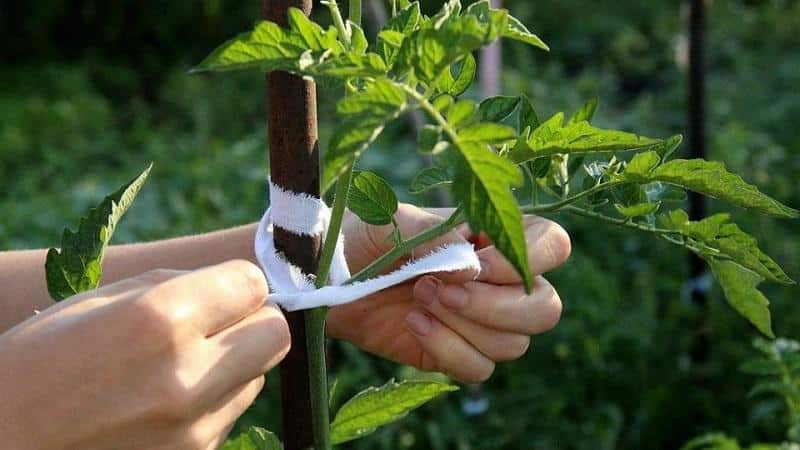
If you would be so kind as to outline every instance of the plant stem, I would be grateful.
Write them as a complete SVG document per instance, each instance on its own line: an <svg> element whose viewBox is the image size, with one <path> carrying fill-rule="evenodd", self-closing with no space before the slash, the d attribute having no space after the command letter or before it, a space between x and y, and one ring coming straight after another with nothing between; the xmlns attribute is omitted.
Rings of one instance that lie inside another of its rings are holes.
<svg viewBox="0 0 800 450"><path fill-rule="evenodd" d="M362 0L350 0L348 13L350 21L358 26L362 25Z"/></svg>
<svg viewBox="0 0 800 450"><path fill-rule="evenodd" d="M602 183L572 196L559 201L548 204L537 205L535 204L531 207L527 207L531 210L529 211L522 209L526 212L536 213L556 211L585 197L609 188L616 185L624 183L623 182L616 181L610 182Z"/></svg>
<svg viewBox="0 0 800 450"><path fill-rule="evenodd" d="M331 450L330 431L330 421L325 348L325 319L328 307L318 307L305 312L306 322L306 344L308 349L310 390L312 417L312 430L316 450ZM325 287L329 275L336 243L337 244L345 209L352 176L352 167L351 165L337 182L330 223L325 238L317 270L315 284L317 288Z"/></svg>
<svg viewBox="0 0 800 450"><path fill-rule="evenodd" d="M333 22L338 31L341 40L347 48L351 48L351 36L349 28L345 24L336 0L327 0L322 3L329 8Z"/></svg>
<svg viewBox="0 0 800 450"><path fill-rule="evenodd" d="M447 233L456 226L464 222L463 207L459 206L446 220L403 241L401 245L396 246L360 271L344 283L347 284L368 279L373 277L405 255L419 245Z"/></svg>

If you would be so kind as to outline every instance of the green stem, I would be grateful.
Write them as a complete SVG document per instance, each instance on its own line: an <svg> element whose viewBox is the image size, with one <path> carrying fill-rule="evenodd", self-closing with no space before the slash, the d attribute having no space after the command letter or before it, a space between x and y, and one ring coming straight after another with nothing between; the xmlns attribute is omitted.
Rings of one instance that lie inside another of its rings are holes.
<svg viewBox="0 0 800 450"><path fill-rule="evenodd" d="M350 0L348 13L349 15L349 20L356 25L361 26L362 20L362 0Z"/></svg>
<svg viewBox="0 0 800 450"><path fill-rule="evenodd" d="M526 212L536 213L547 212L552 212L563 208L585 197L609 188L616 185L624 183L623 182L616 181L610 182L602 183L572 196L559 201L548 204L536 205L529 207L530 211L523 209Z"/></svg>
<svg viewBox="0 0 800 450"><path fill-rule="evenodd" d="M718 249L706 246L700 246L694 245L692 241L687 239L680 231L655 227L640 223L635 222L629 219L611 217L594 211L588 210L571 205L567 205L559 209L574 214L598 220L607 223L657 234L663 239L697 253L716 253L714 257L725 259L726 255L721 254ZM538 212L536 206L529 206L522 209L526 212Z"/></svg>
<svg viewBox="0 0 800 450"><path fill-rule="evenodd" d="M322 3L329 8L335 28L337 28L340 38L347 48L351 48L351 36L349 28L345 24L336 0L327 0Z"/></svg>
<svg viewBox="0 0 800 450"><path fill-rule="evenodd" d="M402 245L397 245L388 252L375 260L370 264L346 281L345 284L350 284L354 282L366 280L375 276L419 245L445 234L464 221L463 209L460 205L446 220L403 241Z"/></svg>
<svg viewBox="0 0 800 450"><path fill-rule="evenodd" d="M306 342L309 358L309 372L313 435L316 450L331 450L330 430L329 426L330 421L325 349L325 319L327 311L326 306L309 310L305 313L306 323ZM347 197L352 176L352 165L337 182L336 189L329 227L326 235L316 275L315 286L319 288L327 284L335 248L339 235L347 201Z"/></svg>

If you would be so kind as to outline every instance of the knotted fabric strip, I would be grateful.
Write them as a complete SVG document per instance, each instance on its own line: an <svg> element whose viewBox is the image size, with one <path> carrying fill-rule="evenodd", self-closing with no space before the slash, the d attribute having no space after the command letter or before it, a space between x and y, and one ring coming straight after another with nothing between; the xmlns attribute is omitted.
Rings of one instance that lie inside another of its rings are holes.
<svg viewBox="0 0 800 450"><path fill-rule="evenodd" d="M480 271L480 264L472 245L467 243L444 246L424 257L409 262L396 271L364 281L343 285L351 276L344 253L344 240L342 234L338 236L330 271L330 285L316 289L313 275L306 275L300 269L289 262L274 247L274 225L295 234L305 236L325 236L330 222L330 208L322 201L309 195L294 193L269 182L271 206L267 209L258 226L255 238L255 254L268 279L271 291L268 301L281 305L287 312L325 306L334 306L349 303L427 273L467 270Z"/></svg>

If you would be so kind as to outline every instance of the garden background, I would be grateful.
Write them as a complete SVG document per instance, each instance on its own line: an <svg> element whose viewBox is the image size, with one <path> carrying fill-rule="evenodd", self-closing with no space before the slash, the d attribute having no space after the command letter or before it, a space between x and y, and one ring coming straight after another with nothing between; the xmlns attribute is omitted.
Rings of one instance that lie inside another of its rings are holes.
<svg viewBox="0 0 800 450"><path fill-rule="evenodd" d="M265 203L266 139L263 78L256 73L191 76L186 71L220 42L249 27L259 16L260 3L227 0L79 2L33 0L1 3L0 12L0 206L0 249L57 246L62 226L75 223L86 209L153 161L156 165L149 181L115 237L116 243L158 239L256 221ZM688 351L698 331L699 311L686 297L687 255L669 244L565 215L552 217L568 228L575 245L570 263L549 276L565 302L562 321L555 331L536 339L524 359L499 366L496 375L474 395L489 400L489 410L477 416L465 415L462 405L471 395L465 388L346 448L369 449L673 449L702 432L722 430L746 442L783 440L786 417L778 402L747 398L755 379L737 370L742 361L755 353L750 344L757 332L731 310L714 287L707 326L711 354L706 363L694 363ZM549 55L510 41L503 46L502 84L508 94L527 93L542 117L559 110L573 111L592 96L602 99L595 123L661 137L686 131L687 6L677 1L601 0L506 0L503 4L551 46ZM784 203L800 207L800 0L719 0L708 3L708 158L725 161L731 169ZM409 195L404 188L421 164L407 124L394 125L360 163L397 184L401 200L434 206L435 198ZM332 403L337 404L364 386L389 378L425 376L369 356L344 343L332 343L332 375L338 380ZM800 224L737 211L733 217L796 279L800 273ZM777 335L800 339L799 288L768 284L762 287L771 301ZM240 422L279 429L277 376L269 376L265 394ZM331 93L320 85L320 134L323 145L333 130ZM425 1L429 12L439 8L441 1Z"/></svg>

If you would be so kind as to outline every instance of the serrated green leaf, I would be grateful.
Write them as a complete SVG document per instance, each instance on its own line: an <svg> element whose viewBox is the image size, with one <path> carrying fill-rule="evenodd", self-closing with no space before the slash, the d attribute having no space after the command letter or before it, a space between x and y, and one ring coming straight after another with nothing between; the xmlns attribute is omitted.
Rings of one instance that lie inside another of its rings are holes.
<svg viewBox="0 0 800 450"><path fill-rule="evenodd" d="M500 36L514 40L520 41L547 51L549 51L549 47L537 36L530 31L520 20L508 14L505 20L503 26L498 28ZM501 12L507 14L506 10L492 9L489 0L480 0L470 5L466 10L464 14L471 14L486 20L490 17Z"/></svg>
<svg viewBox="0 0 800 450"><path fill-rule="evenodd" d="M675 210L659 216L659 221L663 227L681 232L685 236L696 240L716 251L719 255L732 260L738 264L758 274L765 279L786 284L794 284L793 280L789 278L775 261L759 249L757 240L743 231L735 224L730 221L730 215L725 213L716 214L698 221L690 221L687 213L682 210Z"/></svg>
<svg viewBox="0 0 800 450"><path fill-rule="evenodd" d="M267 72L275 70L283 70L303 76L335 76L379 77L388 73L388 68L383 58L374 53L365 53L366 47L358 28L355 28L355 46L348 50L339 42L337 30L333 27L324 30L297 8L289 8L287 13L289 26L286 30L274 22L264 21L257 23L251 32L243 33L221 45L192 70L192 72L237 70L254 68Z"/></svg>
<svg viewBox="0 0 800 450"><path fill-rule="evenodd" d="M614 205L618 212L624 216L630 218L641 216L644 216L655 213L659 208L661 204L660 202L655 202L651 203L642 203L631 205L614 204Z"/></svg>
<svg viewBox="0 0 800 450"><path fill-rule="evenodd" d="M348 200L348 206L351 211L365 222L372 225L385 225L391 223L398 208L398 201L391 185L375 173L364 171L354 173Z"/></svg>
<svg viewBox="0 0 800 450"><path fill-rule="evenodd" d="M421 194L433 188L452 184L452 178L446 170L438 167L430 167L422 170L415 176L410 185L409 192L413 194Z"/></svg>
<svg viewBox="0 0 800 450"><path fill-rule="evenodd" d="M104 252L112 237L117 225L132 203L145 182L152 168L152 164L138 176L115 192L104 198L102 202L94 208L90 209L86 217L81 218L77 233L68 229L64 230L60 249L50 248L47 254L45 268L48 292L54 300L59 301L81 292L97 288L101 280Z"/></svg>
<svg viewBox="0 0 800 450"><path fill-rule="evenodd" d="M500 10L481 15L470 14L458 15L460 7L457 2L452 1L445 4L440 12L405 38L395 60L395 69L401 73L412 71L416 78L430 84L456 61L465 55L495 40L507 25L507 12Z"/></svg>
<svg viewBox="0 0 800 450"><path fill-rule="evenodd" d="M343 119L341 124L337 128L332 137L327 151L324 155L324 167L322 188L325 193L347 166L356 160L380 134L387 123L401 114L407 106L405 93L388 79L379 78L365 84L364 90L352 94L342 99L337 105L337 112Z"/></svg>
<svg viewBox="0 0 800 450"><path fill-rule="evenodd" d="M572 116L568 122L568 124L575 124L583 121L587 122L591 121L596 111L598 104L598 98L593 98L585 103L576 113L576 114Z"/></svg>
<svg viewBox="0 0 800 450"><path fill-rule="evenodd" d="M491 122L479 122L458 130L459 139L466 141L473 141L491 143L499 143L515 139L516 135L515 130L508 126Z"/></svg>
<svg viewBox="0 0 800 450"><path fill-rule="evenodd" d="M527 251L522 224L522 217L511 188L522 184L523 178L520 169L508 160L496 154L486 145L473 141L465 142L459 141L458 148L461 158L460 163L456 165L453 193L456 198L464 207L470 226L474 232L485 232L496 247L516 269L524 283L527 292L531 289L532 281L527 256Z"/></svg>
<svg viewBox="0 0 800 450"><path fill-rule="evenodd" d="M683 159L675 159L665 163L648 173L624 173L626 179L638 182L646 182L659 181L676 185L715 198L728 202L734 205L779 217L790 218L800 217L800 212L783 204L759 191L757 187L746 182L739 176L728 171L723 163L698 159L689 160Z"/></svg>
<svg viewBox="0 0 800 450"><path fill-rule="evenodd" d="M419 136L419 142L418 149L421 153L426 154L432 153L435 146L440 141L442 132L441 127L429 124L425 124L422 129Z"/></svg>
<svg viewBox="0 0 800 450"><path fill-rule="evenodd" d="M512 114L520 102L521 98L512 96L495 96L486 99L481 102L478 109L482 121L493 122L499 122L505 119Z"/></svg>
<svg viewBox="0 0 800 450"><path fill-rule="evenodd" d="M399 383L391 381L378 388L372 387L361 392L346 402L337 413L331 425L331 439L333 444L339 444L362 437L373 432L379 427L396 421L406 416L411 410L415 409L443 393L458 390L456 386L433 381L404 381Z"/></svg>
<svg viewBox="0 0 800 450"><path fill-rule="evenodd" d="M771 319L768 307L769 301L757 287L763 280L761 276L731 261L707 257L706 260L711 268L712 272L722 288L725 297L730 306L754 325L760 332L769 337L774 338L774 334L771 327Z"/></svg>
<svg viewBox="0 0 800 450"><path fill-rule="evenodd" d="M253 426L246 431L238 435L236 438L227 440L220 450L283 450L283 445L275 434L262 428Z"/></svg>
<svg viewBox="0 0 800 450"><path fill-rule="evenodd" d="M558 154L577 154L640 150L647 150L661 143L661 140L641 136L627 132L595 128L585 121L563 125L564 113L558 113L533 130L524 145L518 145L511 151L511 157L515 162L520 163L536 157Z"/></svg>

